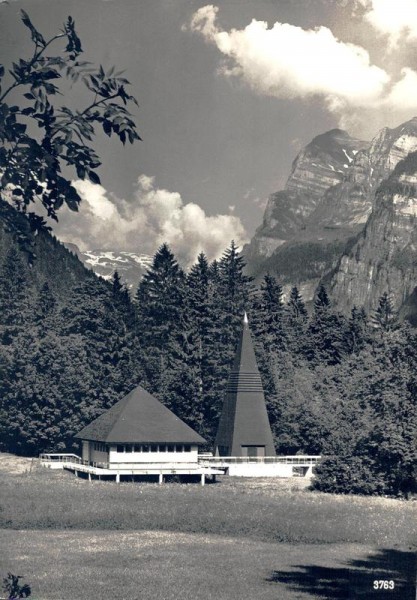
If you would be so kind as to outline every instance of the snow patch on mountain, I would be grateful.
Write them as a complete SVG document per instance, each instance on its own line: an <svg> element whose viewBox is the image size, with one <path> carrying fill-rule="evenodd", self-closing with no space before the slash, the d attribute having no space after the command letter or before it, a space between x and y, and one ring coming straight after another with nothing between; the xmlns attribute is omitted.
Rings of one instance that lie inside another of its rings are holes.
<svg viewBox="0 0 417 600"><path fill-rule="evenodd" d="M135 289L143 276L152 263L152 257L148 255L124 251L112 251L96 249L82 252L75 244L65 244L69 250L76 254L81 261L98 275L107 280L111 280L116 270L120 276L122 281L131 289Z"/></svg>

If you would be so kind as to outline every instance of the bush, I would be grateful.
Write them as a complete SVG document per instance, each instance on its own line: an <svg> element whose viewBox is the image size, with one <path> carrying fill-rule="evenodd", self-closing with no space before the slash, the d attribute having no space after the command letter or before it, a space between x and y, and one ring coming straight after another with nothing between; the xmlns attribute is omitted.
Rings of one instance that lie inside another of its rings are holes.
<svg viewBox="0 0 417 600"><path fill-rule="evenodd" d="M8 571L7 577L3 579L3 589L8 595L8 600L13 600L30 597L31 593L31 589L28 584L20 585L18 581L24 577L20 576L14 575Z"/></svg>
<svg viewBox="0 0 417 600"><path fill-rule="evenodd" d="M384 480L383 475L375 471L373 463L366 457L349 456L345 457L330 457L323 460L316 468L315 473L315 477L312 484L312 489L325 492L332 493L374 495L383 495L386 491L386 483Z"/></svg>

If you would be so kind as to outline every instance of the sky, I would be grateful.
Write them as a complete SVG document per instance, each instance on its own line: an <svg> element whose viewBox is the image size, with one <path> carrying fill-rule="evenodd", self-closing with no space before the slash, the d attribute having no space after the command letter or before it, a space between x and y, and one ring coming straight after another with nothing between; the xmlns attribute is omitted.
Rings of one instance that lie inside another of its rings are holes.
<svg viewBox="0 0 417 600"><path fill-rule="evenodd" d="M240 245L249 240L261 223L268 195L283 188L295 156L314 136L339 126L361 140L371 140L382 126L394 127L417 114L417 0L224 0L212 3L191 0L0 0L0 57L5 67L30 52L30 38L19 17L20 8L26 10L44 37L55 34L69 14L74 18L86 59L107 68L115 64L131 82L130 91L140 102L134 114L143 141L126 147L98 132L95 143L102 162L99 187L83 180L74 182L83 199L79 214L61 208L59 223L52 226L58 238L75 243L82 249L100 249L151 254L166 240L184 265L189 265L202 250L212 259L218 257L233 238ZM74 86L64 101L81 108L87 100L85 92Z"/></svg>

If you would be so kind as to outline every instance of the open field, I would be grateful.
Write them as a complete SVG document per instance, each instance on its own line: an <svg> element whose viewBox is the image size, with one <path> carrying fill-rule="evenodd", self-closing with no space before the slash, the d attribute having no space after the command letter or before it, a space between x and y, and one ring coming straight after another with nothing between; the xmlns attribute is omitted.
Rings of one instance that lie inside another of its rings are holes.
<svg viewBox="0 0 417 600"><path fill-rule="evenodd" d="M8 571L23 575L32 588L35 600L129 599L219 599L370 598L416 598L410 578L415 567L417 503L381 498L342 497L309 492L303 480L244 480L225 478L219 483L205 486L173 484L163 485L80 481L67 473L50 471L34 466L29 470L11 468L14 459L0 454L1 545L0 578ZM372 592L374 578L395 580L396 590L379 594Z"/></svg>

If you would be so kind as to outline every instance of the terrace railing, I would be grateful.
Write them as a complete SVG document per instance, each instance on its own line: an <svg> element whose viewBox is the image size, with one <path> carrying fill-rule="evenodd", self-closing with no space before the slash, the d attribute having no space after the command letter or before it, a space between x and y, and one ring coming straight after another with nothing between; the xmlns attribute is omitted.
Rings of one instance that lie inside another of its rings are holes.
<svg viewBox="0 0 417 600"><path fill-rule="evenodd" d="M219 456L201 455L199 458L199 464L221 465L242 464L254 463L263 464L282 464L302 466L313 466L318 464L323 457L319 455L305 455L283 456L269 456L259 457L251 456L239 457Z"/></svg>
<svg viewBox="0 0 417 600"><path fill-rule="evenodd" d="M314 466L318 464L323 456L315 455L273 456L259 457L246 456L242 457L216 456L206 453L198 456L198 462L199 466L224 467L235 464L283 464L304 467ZM74 454L54 453L42 453L39 458L42 464L69 464L76 464L82 466L87 466L105 469L129 469L148 466L150 468L152 463L112 463L111 465L107 462L91 462L83 460L80 456ZM185 467L188 463L175 463L176 467L180 464Z"/></svg>
<svg viewBox="0 0 417 600"><path fill-rule="evenodd" d="M77 455L73 454L51 453L44 453L40 454L39 458L41 462L52 463L70 463L83 464L82 458Z"/></svg>

